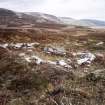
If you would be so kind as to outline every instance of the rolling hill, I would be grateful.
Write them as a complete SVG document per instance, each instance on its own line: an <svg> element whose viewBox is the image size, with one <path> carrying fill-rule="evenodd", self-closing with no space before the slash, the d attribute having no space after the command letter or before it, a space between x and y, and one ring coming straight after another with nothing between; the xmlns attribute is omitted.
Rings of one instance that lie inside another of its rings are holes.
<svg viewBox="0 0 105 105"><path fill-rule="evenodd" d="M49 27L50 26L54 26L52 25L56 26L59 25L57 26L64 25L72 25L81 26L96 27L104 27L105 25L105 21L95 20L87 19L83 19L79 20L68 17L57 17L53 15L43 13L35 12L16 12L11 10L0 8L0 25L16 26L28 25L31 26L43 26L41 27L45 26Z"/></svg>

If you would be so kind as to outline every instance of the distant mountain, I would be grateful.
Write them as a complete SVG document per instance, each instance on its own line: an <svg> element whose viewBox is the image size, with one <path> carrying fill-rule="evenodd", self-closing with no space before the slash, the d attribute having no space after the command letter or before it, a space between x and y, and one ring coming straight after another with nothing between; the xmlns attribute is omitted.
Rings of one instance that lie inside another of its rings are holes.
<svg viewBox="0 0 105 105"><path fill-rule="evenodd" d="M0 9L0 24L7 24L11 23L17 19L18 17L14 11L13 13L13 11L1 8Z"/></svg>
<svg viewBox="0 0 105 105"><path fill-rule="evenodd" d="M105 26L105 21L96 20L90 19L82 19L81 21L93 23L95 26Z"/></svg>
<svg viewBox="0 0 105 105"><path fill-rule="evenodd" d="M68 17L59 17L59 19L65 24L69 24L67 25L74 23L76 20L72 18Z"/></svg>
<svg viewBox="0 0 105 105"><path fill-rule="evenodd" d="M88 19L83 19L79 20L67 17L60 17L60 20L64 23L70 25L74 25L83 26L96 27L94 26L98 27L96 26L100 27L105 26L105 21L96 20Z"/></svg>
<svg viewBox="0 0 105 105"><path fill-rule="evenodd" d="M28 25L41 26L45 27L45 26L49 27L52 26L56 27L58 24L58 26L65 25L71 25L84 26L95 27L99 26L97 27L105 26L105 21L95 20L87 19L83 19L79 20L67 17L57 17L53 15L43 13L35 12L17 12L6 9L0 8L0 25L16 26Z"/></svg>
<svg viewBox="0 0 105 105"><path fill-rule="evenodd" d="M1 8L0 9L0 16L2 16L6 17L7 16L16 17L16 16L15 12L12 11L7 9Z"/></svg>
<svg viewBox="0 0 105 105"><path fill-rule="evenodd" d="M60 17L60 20L66 24L71 25L84 26L93 26L95 25L91 22L87 21L78 20L71 18L67 17L69 18L65 17Z"/></svg>
<svg viewBox="0 0 105 105"><path fill-rule="evenodd" d="M60 19L55 16L47 14L40 13L36 12L27 12L25 13L12 11L7 9L0 8L0 25L4 25L15 26L26 25L33 24L37 25L35 24L56 24L54 25L58 24L62 24L62 20L61 22Z"/></svg>
<svg viewBox="0 0 105 105"><path fill-rule="evenodd" d="M26 12L25 14L35 17L37 23L54 23L61 24L62 22L59 18L53 15L47 14L36 12Z"/></svg>

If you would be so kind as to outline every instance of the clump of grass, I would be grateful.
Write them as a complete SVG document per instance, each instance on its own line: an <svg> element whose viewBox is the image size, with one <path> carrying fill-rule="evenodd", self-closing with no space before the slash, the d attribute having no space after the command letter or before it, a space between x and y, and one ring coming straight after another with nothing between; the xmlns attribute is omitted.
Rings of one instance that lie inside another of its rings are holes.
<svg viewBox="0 0 105 105"><path fill-rule="evenodd" d="M41 91L47 88L48 82L46 79L34 73L33 74L32 73L30 78L30 76L29 77L27 73L27 76L23 78L19 78L12 81L11 82L10 86L8 88L12 90L25 91L23 90L30 89L35 89Z"/></svg>

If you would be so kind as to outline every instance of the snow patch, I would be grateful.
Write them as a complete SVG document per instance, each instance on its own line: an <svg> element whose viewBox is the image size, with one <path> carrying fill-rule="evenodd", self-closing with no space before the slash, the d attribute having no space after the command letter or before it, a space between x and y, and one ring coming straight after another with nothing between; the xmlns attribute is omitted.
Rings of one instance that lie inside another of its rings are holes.
<svg viewBox="0 0 105 105"><path fill-rule="evenodd" d="M43 63L48 63L49 64L56 65L57 67L57 65L67 68L73 68L64 61L66 60L53 61L48 60L44 60L39 57L35 55L29 56L31 55L27 55L24 53L20 53L19 56L24 58L27 62L32 63L30 62L35 62L35 64L39 65Z"/></svg>
<svg viewBox="0 0 105 105"><path fill-rule="evenodd" d="M73 68L71 66L67 64L64 60L61 60L57 62L57 64L66 68Z"/></svg>
<svg viewBox="0 0 105 105"><path fill-rule="evenodd" d="M40 58L36 56L31 56L31 58L35 59L36 64L40 64L44 62L45 61Z"/></svg>
<svg viewBox="0 0 105 105"><path fill-rule="evenodd" d="M103 43L105 42L100 42L96 44L97 46L105 44Z"/></svg>
<svg viewBox="0 0 105 105"><path fill-rule="evenodd" d="M30 63L31 61L30 57L25 56L25 60Z"/></svg>
<svg viewBox="0 0 105 105"><path fill-rule="evenodd" d="M20 57L25 56L25 53L20 53L19 55Z"/></svg>
<svg viewBox="0 0 105 105"><path fill-rule="evenodd" d="M60 56L66 55L66 50L65 52L64 48L55 48L49 47L45 47L44 50L45 53L49 54L62 55Z"/></svg>
<svg viewBox="0 0 105 105"><path fill-rule="evenodd" d="M94 54L90 53L77 53L77 56L81 56L79 57L81 58L77 59L77 63L80 65L84 64L85 63L89 64L96 58Z"/></svg>
<svg viewBox="0 0 105 105"><path fill-rule="evenodd" d="M8 46L8 44L6 43L4 44L0 44L0 47L5 48L9 47Z"/></svg>
<svg viewBox="0 0 105 105"><path fill-rule="evenodd" d="M49 61L46 61L47 63L55 65L58 63L51 61L47 60Z"/></svg>
<svg viewBox="0 0 105 105"><path fill-rule="evenodd" d="M8 47L12 47L16 49L23 48L33 48L35 44L36 45L38 45L40 44L36 42L34 43L12 43L8 44L10 43L0 44L0 47L7 48Z"/></svg>

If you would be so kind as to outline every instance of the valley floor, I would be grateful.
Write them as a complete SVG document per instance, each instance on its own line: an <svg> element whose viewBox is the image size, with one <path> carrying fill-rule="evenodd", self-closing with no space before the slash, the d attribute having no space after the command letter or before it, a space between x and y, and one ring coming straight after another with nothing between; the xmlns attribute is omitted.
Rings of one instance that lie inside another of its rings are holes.
<svg viewBox="0 0 105 105"><path fill-rule="evenodd" d="M21 28L16 28L0 29L0 105L105 105L105 47L105 29L94 29L83 27L63 27L55 29L41 28L32 28L28 29L24 28L20 29Z"/></svg>

